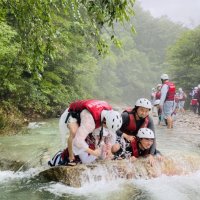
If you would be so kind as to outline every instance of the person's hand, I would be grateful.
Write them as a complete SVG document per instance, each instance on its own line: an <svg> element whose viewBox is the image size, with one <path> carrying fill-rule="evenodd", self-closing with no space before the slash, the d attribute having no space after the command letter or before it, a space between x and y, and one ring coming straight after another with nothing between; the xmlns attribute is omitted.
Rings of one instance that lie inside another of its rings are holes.
<svg viewBox="0 0 200 200"><path fill-rule="evenodd" d="M97 157L99 157L101 154L101 149L99 148L94 150L93 151L93 155Z"/></svg>
<svg viewBox="0 0 200 200"><path fill-rule="evenodd" d="M137 160L138 159L134 156L132 156L129 158L131 162L133 162Z"/></svg>
<svg viewBox="0 0 200 200"><path fill-rule="evenodd" d="M89 148L86 150L87 153L92 155L98 157L101 155L101 149L100 148L93 150Z"/></svg>
<svg viewBox="0 0 200 200"><path fill-rule="evenodd" d="M153 166L155 164L155 160L154 156L150 154L148 157L150 165Z"/></svg>
<svg viewBox="0 0 200 200"><path fill-rule="evenodd" d="M135 136L133 136L123 133L123 137L129 142L133 141L135 138Z"/></svg>
<svg viewBox="0 0 200 200"><path fill-rule="evenodd" d="M156 156L159 161L163 161L164 158L163 157L161 154L157 154Z"/></svg>

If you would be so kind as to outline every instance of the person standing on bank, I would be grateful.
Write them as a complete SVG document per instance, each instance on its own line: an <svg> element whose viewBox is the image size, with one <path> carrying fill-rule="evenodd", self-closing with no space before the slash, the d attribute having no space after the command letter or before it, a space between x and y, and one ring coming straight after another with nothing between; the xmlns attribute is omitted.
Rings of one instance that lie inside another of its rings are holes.
<svg viewBox="0 0 200 200"><path fill-rule="evenodd" d="M174 84L174 83L169 81L169 76L166 74L162 74L161 76L162 86L161 90L160 107L161 109L164 117L166 120L167 124L167 128L171 129L172 127L173 129L173 120L172 115L174 111L174 100L175 96L176 88Z"/></svg>
<svg viewBox="0 0 200 200"><path fill-rule="evenodd" d="M136 101L135 106L134 108L126 109L122 114L122 122L123 122L121 127L117 132L117 141L116 139L117 144L114 145L112 149L112 153L114 153L114 158L117 159L122 159L130 156L129 154L132 150L131 146L131 142L135 139L139 129L142 128L148 128L152 130L155 133L154 125L153 120L149 115L149 113L152 108L151 102L147 99L145 98L141 98ZM152 165L154 162L154 156L156 148L156 140L154 139L153 143L150 149L150 150L149 160Z"/></svg>

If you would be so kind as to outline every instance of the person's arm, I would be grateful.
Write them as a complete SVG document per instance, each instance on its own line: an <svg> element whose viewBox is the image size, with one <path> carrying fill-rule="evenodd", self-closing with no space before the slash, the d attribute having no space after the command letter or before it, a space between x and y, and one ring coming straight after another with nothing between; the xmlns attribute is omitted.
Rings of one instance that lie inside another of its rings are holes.
<svg viewBox="0 0 200 200"><path fill-rule="evenodd" d="M93 132L93 131L95 128L95 123L93 117L89 111L85 110L83 110L80 115L81 121L81 123L76 133L75 137L73 141L73 150L76 156L82 153L83 152L87 152L91 154L93 153L87 151L91 151L90 150L88 146L88 145L85 140L89 133Z"/></svg>
<svg viewBox="0 0 200 200"><path fill-rule="evenodd" d="M91 163L95 161L97 157L87 153L88 152L84 152L80 154L79 153L79 157L82 163L85 164Z"/></svg>
<svg viewBox="0 0 200 200"><path fill-rule="evenodd" d="M149 123L147 127L147 128L151 129L154 133L154 137L155 137L153 144L150 149L150 154L153 155L155 154L156 150L156 141L155 128L153 120L150 116L149 118Z"/></svg>
<svg viewBox="0 0 200 200"><path fill-rule="evenodd" d="M129 122L129 116L127 112L123 112L121 115L122 119L122 127L126 126ZM120 129L116 131L117 136L122 137L123 133L121 130L122 129Z"/></svg>
<svg viewBox="0 0 200 200"><path fill-rule="evenodd" d="M160 103L161 108L162 107L165 101L167 94L169 88L168 85L164 84L161 90L161 94Z"/></svg>

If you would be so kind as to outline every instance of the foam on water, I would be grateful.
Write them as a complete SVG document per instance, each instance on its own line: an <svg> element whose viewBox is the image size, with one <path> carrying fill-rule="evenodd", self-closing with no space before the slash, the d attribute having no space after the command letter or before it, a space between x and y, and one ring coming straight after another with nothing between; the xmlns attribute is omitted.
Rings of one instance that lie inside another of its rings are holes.
<svg viewBox="0 0 200 200"><path fill-rule="evenodd" d="M9 182L9 181L17 179L29 178L33 176L38 173L38 170L36 168L32 168L24 172L20 172L8 171L0 171L0 184L5 182Z"/></svg>
<svg viewBox="0 0 200 200"><path fill-rule="evenodd" d="M184 176L161 176L161 177L149 180L134 180L133 183L138 187L149 192L153 198L153 199L158 200L167 200L171 199L182 200L188 200L192 199L195 200L199 200L200 192L200 171Z"/></svg>
<svg viewBox="0 0 200 200"><path fill-rule="evenodd" d="M123 193L123 189L124 189L123 185L126 184L127 180L119 180L117 181L112 181L108 182L102 181L95 184L86 184L82 187L78 188L69 187L60 183L51 183L50 185L40 188L40 190L44 190L54 194L58 196L62 196L69 195L69 194L73 196L80 196L91 197L98 196L98 200L100 197L105 198L105 196L110 194L112 193L116 193L117 191L118 195L120 192Z"/></svg>

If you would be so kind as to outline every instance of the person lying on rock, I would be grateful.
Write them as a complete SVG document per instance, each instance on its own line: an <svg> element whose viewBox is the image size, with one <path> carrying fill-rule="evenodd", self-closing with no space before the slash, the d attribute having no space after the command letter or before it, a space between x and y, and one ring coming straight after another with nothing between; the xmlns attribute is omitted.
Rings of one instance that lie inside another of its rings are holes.
<svg viewBox="0 0 200 200"><path fill-rule="evenodd" d="M111 150L111 145L114 144L116 136L116 131L120 128L122 124L122 120L121 116L118 112L113 110L112 108L107 102L98 100L80 100L70 104L69 108L67 108L60 118L59 125L61 134L64 141L64 136L69 128L68 148L66 151L67 158L65 164L73 166L76 165L76 156L80 156L79 157L82 163L89 163L93 161L97 158L102 156L102 152L106 149L107 153L105 154L109 154L109 147ZM102 145L103 139L107 140L109 141ZM63 153L59 152L58 155ZM91 140L93 141L91 145ZM108 157L104 155L103 157ZM98 134L98 139L97 136L97 132Z"/></svg>
<svg viewBox="0 0 200 200"><path fill-rule="evenodd" d="M154 124L153 120L149 115L149 113L152 108L151 102L147 99L143 98L141 98L136 101L135 106L134 108L127 109L123 112L122 113L122 123L123 121L121 128L117 132L117 138L116 142L120 144L120 148L119 152L115 156L121 157L121 154L124 155L124 151L126 151L126 149L131 149L131 141L134 140L140 128L148 128L152 130L155 134ZM151 164L155 163L154 162L154 156L156 149L156 139L153 139L153 144L150 149L150 153L149 158Z"/></svg>
<svg viewBox="0 0 200 200"><path fill-rule="evenodd" d="M124 147L124 151L122 148L119 143L112 146L112 152L118 159L129 158L130 158L131 161L135 161L138 157L147 157L151 155L150 152L152 151L150 150L154 142L155 138L154 132L151 129L147 128L140 128L135 138L131 140L129 148ZM159 156L158 157L159 160L162 160L162 158L161 154L156 148L153 155Z"/></svg>

